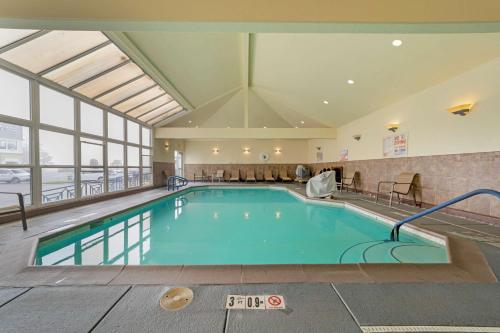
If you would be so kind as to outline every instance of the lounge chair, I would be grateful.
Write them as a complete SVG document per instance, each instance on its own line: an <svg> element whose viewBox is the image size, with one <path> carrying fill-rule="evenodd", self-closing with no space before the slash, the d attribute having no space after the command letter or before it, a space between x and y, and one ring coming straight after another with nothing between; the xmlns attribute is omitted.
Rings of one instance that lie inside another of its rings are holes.
<svg viewBox="0 0 500 333"><path fill-rule="evenodd" d="M194 179L192 179L196 182L198 180L203 182L204 181L207 179L207 176L204 170L202 168L201 173L202 174L198 173L198 175L195 171L194 175Z"/></svg>
<svg viewBox="0 0 500 333"><path fill-rule="evenodd" d="M274 182L276 181L272 174L272 170L270 169L265 169L264 172L264 180L270 182Z"/></svg>
<svg viewBox="0 0 500 333"><path fill-rule="evenodd" d="M288 176L286 168L281 168L279 173L279 177L283 183L284 182L292 181L293 180L289 177Z"/></svg>
<svg viewBox="0 0 500 333"><path fill-rule="evenodd" d="M396 193L398 198L398 203L401 203L400 195L407 195L411 192L413 196L414 204L421 207L422 203L417 204L416 196L416 192L417 186L416 182L418 174L416 173L404 172L399 175L395 181L379 181L377 189L376 202L378 202L380 191L380 184L391 184L390 197L389 202L389 206L392 206L393 193Z"/></svg>
<svg viewBox="0 0 500 333"><path fill-rule="evenodd" d="M214 176L214 180L218 180L219 182L224 181L224 170L217 170L215 175Z"/></svg>
<svg viewBox="0 0 500 333"><path fill-rule="evenodd" d="M348 172L342 177L341 181L340 190L341 191L345 188L347 192L351 186L354 187L354 192L357 192L357 179L359 179L359 172L357 171L350 171L352 172Z"/></svg>
<svg viewBox="0 0 500 333"><path fill-rule="evenodd" d="M246 182L251 181L256 182L255 173L254 169L252 168L250 169L248 169L246 173Z"/></svg>
<svg viewBox="0 0 500 333"><path fill-rule="evenodd" d="M229 180L230 182L234 181L238 182L240 181L239 174L239 169L235 169L231 170L231 176Z"/></svg>

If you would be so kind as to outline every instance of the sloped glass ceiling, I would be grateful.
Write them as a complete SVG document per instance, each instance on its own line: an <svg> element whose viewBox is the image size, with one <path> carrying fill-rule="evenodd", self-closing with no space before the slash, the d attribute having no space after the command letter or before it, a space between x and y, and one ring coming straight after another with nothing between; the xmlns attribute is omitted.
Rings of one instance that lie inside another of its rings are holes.
<svg viewBox="0 0 500 333"><path fill-rule="evenodd" d="M0 59L27 70L36 75L89 98L146 123L153 126L166 119L184 111L183 107L156 82L138 66L110 40L100 31L61 31L39 30L0 29Z"/></svg>

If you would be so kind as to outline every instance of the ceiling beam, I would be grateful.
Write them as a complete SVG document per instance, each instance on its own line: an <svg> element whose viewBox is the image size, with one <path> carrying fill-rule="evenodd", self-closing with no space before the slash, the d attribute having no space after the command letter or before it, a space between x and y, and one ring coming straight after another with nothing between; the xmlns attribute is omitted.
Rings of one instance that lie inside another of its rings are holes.
<svg viewBox="0 0 500 333"><path fill-rule="evenodd" d="M84 22L93 23L92 29L101 29L99 23L108 22L108 26L121 27L120 31L130 31L131 27L140 27L140 22L156 22L156 29L161 28L161 23L208 22L243 22L247 25L253 22L348 22L371 23L401 23L494 22L500 22L500 2L496 0L426 0L412 1L390 0L328 0L312 0L308 1L294 0L242 0L233 2L225 0L187 0L183 1L169 0L149 0L147 6L141 1L130 1L125 4L120 0L93 0L81 1L76 5L66 0L46 0L42 1L24 0L4 1L1 6L2 18L12 20L21 19L42 22L61 22L77 24Z"/></svg>
<svg viewBox="0 0 500 333"><path fill-rule="evenodd" d="M146 76L147 75L143 73L129 80L111 88L93 97L93 99L98 99L104 96L121 88L129 84Z"/></svg>
<svg viewBox="0 0 500 333"><path fill-rule="evenodd" d="M164 127L155 129L155 138L164 139L336 139L336 128L194 128Z"/></svg>
<svg viewBox="0 0 500 333"><path fill-rule="evenodd" d="M250 41L250 34L246 33L241 33L241 73L243 92L243 105L244 117L243 115L244 123L244 127L247 128L249 127L249 91L248 93L249 87L249 59L250 49L249 45Z"/></svg>

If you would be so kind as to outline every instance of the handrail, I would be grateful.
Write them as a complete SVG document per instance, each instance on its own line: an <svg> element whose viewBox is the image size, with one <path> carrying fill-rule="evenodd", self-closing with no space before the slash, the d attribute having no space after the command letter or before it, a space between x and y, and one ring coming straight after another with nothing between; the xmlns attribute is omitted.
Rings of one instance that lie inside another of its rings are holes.
<svg viewBox="0 0 500 333"><path fill-rule="evenodd" d="M188 184L189 181L186 178L178 176L169 176L167 179L167 190L170 190L171 187L173 191L174 190L177 189ZM177 183L177 181L181 181L181 184Z"/></svg>
<svg viewBox="0 0 500 333"><path fill-rule="evenodd" d="M413 215L404 219L396 224L393 228L391 232L391 241L399 241L399 230L402 225L422 217L432 213L443 208L469 198L476 195L483 194L489 194L494 196L500 199L500 192L492 189L477 189L454 198L439 204L435 206Z"/></svg>
<svg viewBox="0 0 500 333"><path fill-rule="evenodd" d="M21 219L22 225L23 230L26 231L27 229L26 213L25 210L24 196L22 193L14 192L0 192L0 194L5 194L9 195L9 194L13 195L17 195L19 203L19 208L16 210L15 210L11 212L15 212L19 211L21 215Z"/></svg>

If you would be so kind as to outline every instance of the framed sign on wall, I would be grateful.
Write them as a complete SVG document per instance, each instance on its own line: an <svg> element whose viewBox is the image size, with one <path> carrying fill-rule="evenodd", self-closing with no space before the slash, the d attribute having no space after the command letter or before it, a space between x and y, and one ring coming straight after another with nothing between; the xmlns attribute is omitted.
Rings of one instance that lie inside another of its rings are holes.
<svg viewBox="0 0 500 333"><path fill-rule="evenodd" d="M402 157L407 156L408 152L408 133L399 134L383 138L383 157Z"/></svg>

